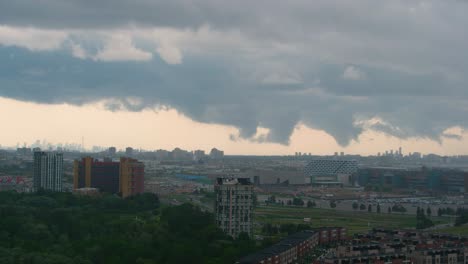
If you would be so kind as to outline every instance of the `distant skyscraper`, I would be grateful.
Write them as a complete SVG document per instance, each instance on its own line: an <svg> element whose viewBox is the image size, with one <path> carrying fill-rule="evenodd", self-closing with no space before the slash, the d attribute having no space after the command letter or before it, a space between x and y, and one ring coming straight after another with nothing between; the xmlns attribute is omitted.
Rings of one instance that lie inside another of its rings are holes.
<svg viewBox="0 0 468 264"><path fill-rule="evenodd" d="M201 160L201 159L205 158L205 151L201 150L196 150L193 152L193 156L194 160Z"/></svg>
<svg viewBox="0 0 468 264"><path fill-rule="evenodd" d="M213 159L220 159L224 157L224 151L219 150L215 148L213 148L210 153L210 157Z"/></svg>
<svg viewBox="0 0 468 264"><path fill-rule="evenodd" d="M35 152L34 157L33 187L35 191L39 190L41 188L48 190L55 191L59 192L62 191L63 169L63 154L59 153Z"/></svg>
<svg viewBox="0 0 468 264"><path fill-rule="evenodd" d="M116 153L116 148L114 147L110 147L108 150L108 154L112 156L114 156Z"/></svg>
<svg viewBox="0 0 468 264"><path fill-rule="evenodd" d="M222 178L217 178L215 185L215 192L216 196L215 205L215 216L218 227L231 236L237 238L240 233L244 232L251 236L253 231L253 213L254 197L253 186L251 183L249 178L238 178L234 179Z"/></svg>
<svg viewBox="0 0 468 264"><path fill-rule="evenodd" d="M17 148L17 154L24 156L31 155L31 149L26 147L21 147L23 148Z"/></svg>
<svg viewBox="0 0 468 264"><path fill-rule="evenodd" d="M132 156L133 155L133 151L134 151L132 147L127 147L125 152L127 156Z"/></svg>
<svg viewBox="0 0 468 264"><path fill-rule="evenodd" d="M177 147L171 152L172 159L177 160L191 160L193 159L193 155L192 153L185 150L183 150Z"/></svg>

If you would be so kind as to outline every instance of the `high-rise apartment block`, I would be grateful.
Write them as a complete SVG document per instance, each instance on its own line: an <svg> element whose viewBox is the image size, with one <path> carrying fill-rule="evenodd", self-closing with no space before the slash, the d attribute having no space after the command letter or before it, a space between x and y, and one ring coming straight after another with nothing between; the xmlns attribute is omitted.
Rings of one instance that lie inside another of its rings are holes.
<svg viewBox="0 0 468 264"><path fill-rule="evenodd" d="M34 152L34 156L33 189L36 191L42 188L42 189L60 192L62 191L63 169L63 154L59 153L45 152Z"/></svg>
<svg viewBox="0 0 468 264"><path fill-rule="evenodd" d="M217 178L215 185L216 200L215 201L215 212L216 222L219 228L234 238L238 237L240 233L244 232L251 236L253 227L253 217L254 195L253 186L249 178Z"/></svg>
<svg viewBox="0 0 468 264"><path fill-rule="evenodd" d="M117 150L116 147L109 147L108 150L108 155L112 156L116 155Z"/></svg>
<svg viewBox="0 0 468 264"><path fill-rule="evenodd" d="M74 189L85 188L96 188L103 192L112 193L119 193L119 176L120 166L119 162L105 161L100 161L96 160L91 157L84 157L81 161L75 160L74 165Z"/></svg>
<svg viewBox="0 0 468 264"><path fill-rule="evenodd" d="M196 160L200 160L204 158L205 158L205 151L201 150L195 150L193 153L193 159Z"/></svg>
<svg viewBox="0 0 468 264"><path fill-rule="evenodd" d="M114 193L120 193L122 197L126 197L141 193L144 191L144 164L135 159L127 158L121 158L119 162L114 162L110 160L101 161L95 160L91 157L86 157L81 160L82 161L76 160L74 164L74 189L87 188L96 188L103 192Z"/></svg>
<svg viewBox="0 0 468 264"><path fill-rule="evenodd" d="M127 147L125 151L125 154L128 156L132 156L134 151L135 150L131 147Z"/></svg>
<svg viewBox="0 0 468 264"><path fill-rule="evenodd" d="M144 193L144 164L135 159L127 158L120 158L120 191L123 197L131 196L140 193Z"/></svg>
<svg viewBox="0 0 468 264"><path fill-rule="evenodd" d="M219 150L215 148L213 148L210 152L210 157L213 159L222 159L224 156L224 151Z"/></svg>

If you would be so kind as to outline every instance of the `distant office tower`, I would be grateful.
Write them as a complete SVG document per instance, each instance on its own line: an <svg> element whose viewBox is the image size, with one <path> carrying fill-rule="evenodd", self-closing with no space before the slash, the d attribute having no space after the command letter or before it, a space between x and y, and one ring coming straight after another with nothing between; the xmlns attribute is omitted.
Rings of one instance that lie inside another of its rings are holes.
<svg viewBox="0 0 468 264"><path fill-rule="evenodd" d="M87 188L96 188L103 192L114 193L120 193L122 197L126 197L141 193L144 191L144 164L134 159L126 158L121 158L119 162L114 162L110 160L102 161L95 160L90 157L85 157L80 161L76 160L74 163L74 189Z"/></svg>
<svg viewBox="0 0 468 264"><path fill-rule="evenodd" d="M221 178L217 178L215 185L216 200L215 201L215 212L216 222L219 228L234 238L238 237L240 233L244 232L251 236L253 231L253 213L254 197L253 186L251 183L249 178L239 178L235 179Z"/></svg>
<svg viewBox="0 0 468 264"><path fill-rule="evenodd" d="M114 156L116 153L117 149L114 147L109 147L108 149L108 153L110 156Z"/></svg>
<svg viewBox="0 0 468 264"><path fill-rule="evenodd" d="M195 160L199 160L205 158L205 151L201 150L195 150L193 153L193 159Z"/></svg>
<svg viewBox="0 0 468 264"><path fill-rule="evenodd" d="M31 155L31 149L26 147L21 147L23 148L17 148L17 154L24 156Z"/></svg>
<svg viewBox="0 0 468 264"><path fill-rule="evenodd" d="M210 153L210 157L213 159L220 159L224 157L224 151L219 150L215 148L213 148Z"/></svg>
<svg viewBox="0 0 468 264"><path fill-rule="evenodd" d="M134 151L132 147L127 147L125 152L127 156L132 156L133 155L133 151Z"/></svg>
<svg viewBox="0 0 468 264"><path fill-rule="evenodd" d="M191 160L192 158L192 153L189 152L185 150L183 150L177 147L171 152L172 159L177 160Z"/></svg>
<svg viewBox="0 0 468 264"><path fill-rule="evenodd" d="M34 161L33 184L33 189L36 191L42 188L46 190L61 192L62 190L63 168L63 154L59 153L35 152L34 155Z"/></svg>

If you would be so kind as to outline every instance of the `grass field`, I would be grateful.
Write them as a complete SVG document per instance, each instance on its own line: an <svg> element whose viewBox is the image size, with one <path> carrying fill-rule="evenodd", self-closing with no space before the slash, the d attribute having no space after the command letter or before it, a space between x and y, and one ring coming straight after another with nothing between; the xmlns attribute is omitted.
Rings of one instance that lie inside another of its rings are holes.
<svg viewBox="0 0 468 264"><path fill-rule="evenodd" d="M416 215L411 215L380 213L370 213L358 210L354 211L344 211L329 209L312 208L272 205L268 206L259 206L255 208L254 215L255 222L261 225L255 225L255 233L259 234L261 226L266 223L279 224L293 223L296 224L302 223L309 224L314 227L338 226L348 228L348 234L360 233L364 233L375 227L381 227L397 229L406 228L414 229L416 225ZM171 194L163 199L166 203L171 203L175 201L179 203L189 202L202 207L211 211L213 202L212 198L201 195ZM450 227L436 230L432 232L457 234L462 235L468 235L468 226L462 226L458 227ZM454 221L445 217L432 217L431 220L437 225L442 224L446 224ZM309 218L312 220L308 223L304 222L304 218Z"/></svg>
<svg viewBox="0 0 468 264"><path fill-rule="evenodd" d="M352 212L338 211L327 209L291 207L290 207L274 206L262 206L255 209L255 221L262 224L265 223L279 224L286 223L304 223L304 218L311 218L310 224L314 227L333 226L348 227L348 234L367 232L370 229L375 227L398 228L415 228L416 220L416 216L407 215L380 213L370 213L359 211ZM445 223L448 221L439 217L432 220L437 224Z"/></svg>
<svg viewBox="0 0 468 264"><path fill-rule="evenodd" d="M437 230L437 232L444 233L456 234L457 235L468 236L468 226L466 225L462 225L464 226L457 226L445 228Z"/></svg>

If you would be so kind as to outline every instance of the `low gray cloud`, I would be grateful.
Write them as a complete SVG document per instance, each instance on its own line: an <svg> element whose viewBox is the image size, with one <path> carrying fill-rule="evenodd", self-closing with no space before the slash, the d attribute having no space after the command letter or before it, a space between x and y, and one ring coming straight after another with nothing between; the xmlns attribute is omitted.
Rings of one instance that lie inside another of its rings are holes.
<svg viewBox="0 0 468 264"><path fill-rule="evenodd" d="M194 120L237 126L241 137L264 142L269 141L287 144L294 127L299 123L326 131L344 146L357 137L367 128L402 138L423 137L435 140L454 137L443 132L449 127L468 127L468 90L468 55L465 51L468 41L466 30L468 5L463 1L385 1L363 0L348 2L328 0L310 1L186 1L182 0L166 1L88 1L19 0L0 3L0 58L4 62L0 66L0 96L36 102L81 104L104 99L110 111L122 110L139 111L145 108L163 105L175 108ZM258 126L268 128L270 133L254 139ZM363 125L373 117L384 121L369 126Z"/></svg>

